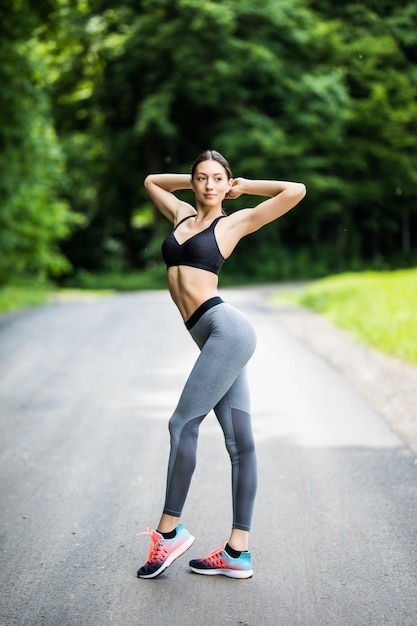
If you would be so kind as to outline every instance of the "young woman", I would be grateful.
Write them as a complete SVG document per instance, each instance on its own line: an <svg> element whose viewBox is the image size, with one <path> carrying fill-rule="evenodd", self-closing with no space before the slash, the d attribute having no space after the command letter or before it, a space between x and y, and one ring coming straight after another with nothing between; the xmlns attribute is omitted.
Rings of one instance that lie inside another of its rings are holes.
<svg viewBox="0 0 417 626"><path fill-rule="evenodd" d="M201 559L190 561L191 571L202 574L221 574L235 578L248 578L253 575L251 555L249 551L249 533L256 489L256 458L250 418L249 395L246 377L246 364L254 352L256 340L254 331L247 318L217 295L218 273L225 260L230 256L240 239L283 215L296 205L306 194L305 186L301 183L233 178L228 161L217 151L206 151L196 159L190 174L150 174L145 181L147 192L161 213L173 223L174 229L163 243L162 253L167 266L169 291L193 339L200 349L200 354L185 385L178 404L169 422L171 442L164 509L156 531L149 527L146 532L151 538L151 546L147 562L136 572L139 578L153 578L159 575L192 545L194 538L179 521L196 463L196 449L199 425L210 410L214 410L223 431L232 466L233 525L228 542ZM241 209L226 217L222 207L223 199L235 199L243 194L269 197L254 208ZM196 208L176 198L174 191L191 188L195 194Z"/></svg>

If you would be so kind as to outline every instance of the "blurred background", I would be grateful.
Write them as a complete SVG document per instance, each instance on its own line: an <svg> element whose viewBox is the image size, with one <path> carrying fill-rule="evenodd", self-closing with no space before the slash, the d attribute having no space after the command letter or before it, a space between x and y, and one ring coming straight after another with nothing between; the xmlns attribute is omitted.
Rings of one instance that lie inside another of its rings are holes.
<svg viewBox="0 0 417 626"><path fill-rule="evenodd" d="M165 284L159 244L172 226L157 214L144 192L143 180L149 172L188 172L195 157L206 148L217 149L228 158L235 176L303 181L309 190L306 198L293 212L243 241L222 271L222 284L311 279L337 272L410 268L417 264L417 6L414 1L374 0L336 3L326 0L7 0L0 5L0 286L26 280L47 280L61 286L135 288ZM246 197L224 204L227 212L250 205Z"/></svg>

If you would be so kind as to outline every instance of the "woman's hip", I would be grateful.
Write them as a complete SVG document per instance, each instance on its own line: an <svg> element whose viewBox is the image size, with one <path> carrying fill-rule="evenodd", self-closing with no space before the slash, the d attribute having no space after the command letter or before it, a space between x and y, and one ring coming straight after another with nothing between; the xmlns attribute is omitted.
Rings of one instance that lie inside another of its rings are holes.
<svg viewBox="0 0 417 626"><path fill-rule="evenodd" d="M197 344L201 348L210 337L218 339L223 345L230 345L230 347L236 349L238 345L243 347L243 344L252 354L256 346L256 334L253 325L246 315L231 305L221 300L214 305L209 307L199 318L189 331L191 335Z"/></svg>

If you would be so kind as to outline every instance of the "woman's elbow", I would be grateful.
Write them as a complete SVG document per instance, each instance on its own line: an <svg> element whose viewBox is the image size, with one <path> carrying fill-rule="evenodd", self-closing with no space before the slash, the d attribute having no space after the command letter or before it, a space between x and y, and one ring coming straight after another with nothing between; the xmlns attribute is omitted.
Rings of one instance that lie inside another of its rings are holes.
<svg viewBox="0 0 417 626"><path fill-rule="evenodd" d="M295 183L296 189L295 188L295 193L299 199L300 202L305 196L307 192L306 186L302 183Z"/></svg>
<svg viewBox="0 0 417 626"><path fill-rule="evenodd" d="M305 197L306 193L306 186L302 183L294 182L290 182L286 190L286 194L293 208Z"/></svg>

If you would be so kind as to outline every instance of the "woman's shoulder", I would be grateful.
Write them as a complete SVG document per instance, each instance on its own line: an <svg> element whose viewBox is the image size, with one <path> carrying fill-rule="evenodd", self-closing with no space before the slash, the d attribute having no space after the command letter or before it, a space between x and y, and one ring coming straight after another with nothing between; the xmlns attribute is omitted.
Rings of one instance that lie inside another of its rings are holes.
<svg viewBox="0 0 417 626"><path fill-rule="evenodd" d="M180 201L177 212L174 218L173 223L175 228L183 221L189 218L197 216L197 211L191 204L181 201Z"/></svg>

